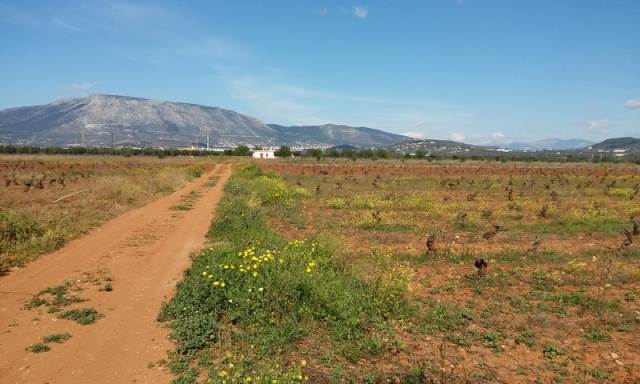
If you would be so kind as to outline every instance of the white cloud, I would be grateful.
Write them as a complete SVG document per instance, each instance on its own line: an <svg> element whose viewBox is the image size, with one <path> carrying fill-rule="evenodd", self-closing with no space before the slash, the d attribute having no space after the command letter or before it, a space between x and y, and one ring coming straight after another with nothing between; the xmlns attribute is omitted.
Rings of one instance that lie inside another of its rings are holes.
<svg viewBox="0 0 640 384"><path fill-rule="evenodd" d="M599 120L592 120L588 121L585 123L586 127L589 131L596 132L605 133L608 131L609 127L609 123L608 119L603 119Z"/></svg>
<svg viewBox="0 0 640 384"><path fill-rule="evenodd" d="M505 137L504 133L500 132L493 132L491 135L492 139L495 140L503 140Z"/></svg>
<svg viewBox="0 0 640 384"><path fill-rule="evenodd" d="M353 13L355 17L359 19L363 19L367 18L368 14L368 10L366 7L362 6L354 6L353 9Z"/></svg>
<svg viewBox="0 0 640 384"><path fill-rule="evenodd" d="M627 101L624 106L629 109L640 109L640 98L635 98Z"/></svg>
<svg viewBox="0 0 640 384"><path fill-rule="evenodd" d="M450 137L453 141L457 141L460 142L464 141L466 137L464 134L458 132L455 132L451 133Z"/></svg>
<svg viewBox="0 0 640 384"><path fill-rule="evenodd" d="M416 139L423 139L427 137L425 133L421 132L403 132L405 133L401 133L401 135L407 136Z"/></svg>

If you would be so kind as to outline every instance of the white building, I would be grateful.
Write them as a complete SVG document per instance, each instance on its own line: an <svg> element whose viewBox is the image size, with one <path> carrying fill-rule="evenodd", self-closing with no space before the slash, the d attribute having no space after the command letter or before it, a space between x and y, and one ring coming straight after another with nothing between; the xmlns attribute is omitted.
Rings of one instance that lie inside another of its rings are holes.
<svg viewBox="0 0 640 384"><path fill-rule="evenodd" d="M274 150L254 150L253 153L253 158L262 159L274 159L275 155Z"/></svg>

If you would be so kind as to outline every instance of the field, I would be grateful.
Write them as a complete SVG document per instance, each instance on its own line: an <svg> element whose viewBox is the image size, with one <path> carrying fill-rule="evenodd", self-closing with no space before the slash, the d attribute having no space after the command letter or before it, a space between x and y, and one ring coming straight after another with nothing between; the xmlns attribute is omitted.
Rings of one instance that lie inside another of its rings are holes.
<svg viewBox="0 0 640 384"><path fill-rule="evenodd" d="M640 167L630 165L543 164L478 162L425 164L420 162L293 162L275 161L237 171L226 184L225 193L209 233L210 246L193 257L193 264L178 287L175 297L163 306L159 319L169 325L177 347L167 364L177 383L194 383L206 376L211 383L251 382L270 383L299 382L516 383L631 383L640 382L640 239L638 235Z"/></svg>
<svg viewBox="0 0 640 384"><path fill-rule="evenodd" d="M176 383L387 383L634 383L640 381L640 227L640 166L630 165L373 160L281 160L256 162L246 159L67 156L5 156L0 159L0 266L6 274L11 267L27 265L0 278L2 308L16 309L0 312L0 339L8 365L0 368L0 377L12 381L69 380L68 372L54 368L71 364L91 382L112 371L120 380L169 381ZM29 261L89 232L71 246L30 266ZM143 211L102 224L126 211L144 205ZM205 248L189 257L200 246L216 205ZM89 356L85 363L77 363L78 352Z"/></svg>
<svg viewBox="0 0 640 384"><path fill-rule="evenodd" d="M145 204L151 200L170 193L189 180L201 174L207 166L203 160L187 159L168 159L91 156L51 156L5 155L0 158L0 270L6 272L10 267L19 266L41 254L53 251L72 239L110 218L114 217L131 208Z"/></svg>

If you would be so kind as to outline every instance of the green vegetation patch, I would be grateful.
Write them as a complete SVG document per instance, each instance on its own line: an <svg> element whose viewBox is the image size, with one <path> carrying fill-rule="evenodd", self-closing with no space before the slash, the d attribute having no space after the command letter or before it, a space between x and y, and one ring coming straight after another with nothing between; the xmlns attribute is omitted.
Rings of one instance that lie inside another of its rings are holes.
<svg viewBox="0 0 640 384"><path fill-rule="evenodd" d="M62 306L63 307L76 303L82 302L85 300L75 295L71 294L70 291L74 288L71 283L68 282L61 285L53 287L50 287L41 291L33 297L31 301L25 305L25 309L32 309L44 306L48 308L48 312L51 313L58 312Z"/></svg>
<svg viewBox="0 0 640 384"><path fill-rule="evenodd" d="M186 194L188 195L183 196L180 202L170 207L171 210L188 211L192 209L195 203L201 196L201 194L193 190Z"/></svg>
<svg viewBox="0 0 640 384"><path fill-rule="evenodd" d="M74 309L66 311L58 315L58 319L65 319L72 320L76 322L81 325L91 325L101 318L105 316L100 313L93 308L83 308L81 309Z"/></svg>
<svg viewBox="0 0 640 384"><path fill-rule="evenodd" d="M254 370L274 366L272 359L309 335L320 340L349 361L356 361L364 356L382 352L391 332L389 321L407 316L411 307L404 298L408 283L397 274L367 282L358 279L338 257L338 246L329 238L286 240L266 226L266 217L296 213L301 194L288 189L280 177L249 167L233 175L225 188L226 194L217 211L217 218L210 230L210 236L217 242L196 257L192 266L179 284L175 297L161 309L160 319L169 322L178 346L177 355L188 360L220 340L221 334L231 338L239 349L243 346L251 345L252 363L243 365L235 364L234 371L214 369L211 377L216 380L230 374L242 376ZM275 377L298 376L298 363L283 365L270 374ZM188 378L192 371L185 369L177 381Z"/></svg>
<svg viewBox="0 0 640 384"><path fill-rule="evenodd" d="M54 334L48 335L43 337L43 342L46 343L63 343L71 338L73 336L69 333L64 333L60 334Z"/></svg>
<svg viewBox="0 0 640 384"><path fill-rule="evenodd" d="M36 343L26 348L27 351L33 353L42 353L46 352L50 350L50 348L47 344L43 343Z"/></svg>

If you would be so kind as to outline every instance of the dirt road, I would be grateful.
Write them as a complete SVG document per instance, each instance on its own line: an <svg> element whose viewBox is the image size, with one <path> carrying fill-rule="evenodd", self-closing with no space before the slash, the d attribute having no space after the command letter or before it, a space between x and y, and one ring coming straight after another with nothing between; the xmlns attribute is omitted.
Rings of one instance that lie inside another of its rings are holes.
<svg viewBox="0 0 640 384"><path fill-rule="evenodd" d="M229 165L219 165L214 170L169 196L123 214L86 235L71 242L63 248L5 276L0 278L0 383L168 383L171 377L163 368L150 368L149 363L165 357L172 344L167 338L168 332L156 319L162 302L171 297L176 283L189 264L189 254L203 246L214 210L222 195L222 189L231 172ZM70 320L58 319L55 313L48 313L46 305L30 310L23 308L38 292L49 287L62 285L66 280L71 286L70 293L86 301L63 307L62 311L74 308L94 308L105 316L91 325L82 325ZM40 341L44 335L69 332L73 337L63 344L49 343L51 350L43 353L26 352L25 348ZM192 190L200 193L189 211L176 208ZM219 175L219 181L213 186L209 178L213 175ZM108 283L112 285L113 291L104 290Z"/></svg>

